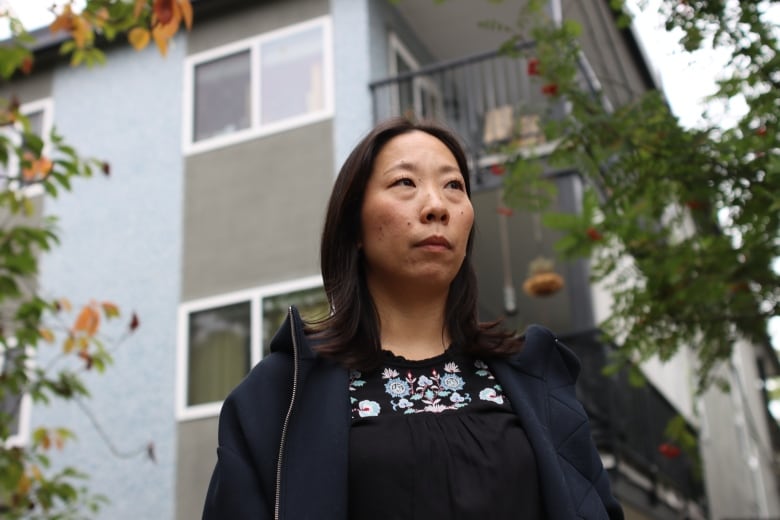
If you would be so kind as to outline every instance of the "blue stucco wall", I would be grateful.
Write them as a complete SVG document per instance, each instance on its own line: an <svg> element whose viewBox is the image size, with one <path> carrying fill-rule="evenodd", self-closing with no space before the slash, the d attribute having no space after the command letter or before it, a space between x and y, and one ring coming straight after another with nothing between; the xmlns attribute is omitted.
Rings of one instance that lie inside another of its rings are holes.
<svg viewBox="0 0 780 520"><path fill-rule="evenodd" d="M368 85L372 78L371 71L371 35L369 23L369 0L331 0L330 4L333 27L334 97L334 170L336 174L351 150L371 127L373 122L371 98Z"/></svg>
<svg viewBox="0 0 780 520"><path fill-rule="evenodd" d="M30 426L69 426L79 436L55 460L75 465L89 474L91 491L105 494L111 502L98 517L116 520L173 518L175 432L174 399L176 336L176 313L180 290L182 189L181 126L182 61L185 54L185 40L180 36L164 59L151 47L140 53L123 47L109 51L107 65L91 69L62 67L55 72L53 86L54 120L62 135L83 154L109 159L112 175L76 182L73 191L46 205L46 213L60 217L62 245L43 258L40 280L43 293L49 296L66 296L77 305L93 299L115 301L123 311L122 324L105 329L117 333L124 328L133 310L139 314L141 325L137 332L117 348L114 365L103 375L87 374L86 380L93 396L87 404L119 452L135 452L151 441L155 444L156 464L140 454L126 458L115 455L83 412L73 405L58 403L49 407L34 407Z"/></svg>

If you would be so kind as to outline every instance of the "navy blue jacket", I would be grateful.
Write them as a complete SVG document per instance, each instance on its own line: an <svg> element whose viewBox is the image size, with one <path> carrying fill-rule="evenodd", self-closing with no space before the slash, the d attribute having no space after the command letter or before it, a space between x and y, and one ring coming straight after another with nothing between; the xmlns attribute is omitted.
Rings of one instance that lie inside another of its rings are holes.
<svg viewBox="0 0 780 520"><path fill-rule="evenodd" d="M331 361L317 356L312 350L303 332L302 323L295 309L291 308L287 320L271 342L272 353L259 363L225 400L220 416L218 459L208 490L203 516L205 520L276 519L345 519L348 515L348 440L351 421L348 390L348 371ZM592 441L587 415L575 396L574 384L579 371L579 362L571 351L560 343L549 330L533 325L526 332L525 346L520 353L508 359L492 360L489 364L522 423L535 454L546 517L550 519L623 519L622 510L611 494L608 477Z"/></svg>

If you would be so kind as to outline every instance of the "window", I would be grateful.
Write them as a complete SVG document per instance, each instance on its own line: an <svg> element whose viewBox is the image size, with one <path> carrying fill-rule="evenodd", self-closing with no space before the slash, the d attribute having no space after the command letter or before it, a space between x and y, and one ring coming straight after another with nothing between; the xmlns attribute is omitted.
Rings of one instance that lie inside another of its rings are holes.
<svg viewBox="0 0 780 520"><path fill-rule="evenodd" d="M289 305L295 305L305 319L316 319L326 315L329 309L319 276L186 303L181 306L179 318L179 368L177 408L179 419L183 420L217 415L222 401L260 359L270 353L270 342L273 335L286 318Z"/></svg>
<svg viewBox="0 0 780 520"><path fill-rule="evenodd" d="M331 86L330 26L326 17L313 20L213 49L190 57L185 66L185 100L185 138L184 147L186 153L195 153L227 145L320 120L332 115Z"/></svg>
<svg viewBox="0 0 780 520"><path fill-rule="evenodd" d="M9 435L6 440L6 446L16 446L26 444L29 434L30 397L26 394L16 393L4 394L0 395L0 414L2 414L2 423L9 427ZM9 338L6 345L0 344L0 377L6 378L11 377L11 373L17 372L17 364L20 360L21 349L14 348L15 342L13 338Z"/></svg>
<svg viewBox="0 0 780 520"><path fill-rule="evenodd" d="M30 127L30 131L43 139L44 144L42 153L47 156L50 152L48 138L51 131L52 121L52 104L51 99L45 99L20 105L20 112L27 117ZM11 179L18 179L20 175L20 166L18 154L10 147L22 147L23 151L25 147L23 140L21 124L17 123L13 129L1 128L0 133L5 139L4 143L7 148L8 160L5 165L0 164L0 178L4 181ZM28 184L25 188L28 197L42 193L40 184ZM12 189L25 185L23 180L14 181L8 186Z"/></svg>
<svg viewBox="0 0 780 520"><path fill-rule="evenodd" d="M249 128L251 113L250 86L250 52L244 51L195 66L194 91L194 139L198 141L221 135L235 132Z"/></svg>
<svg viewBox="0 0 780 520"><path fill-rule="evenodd" d="M396 113L400 115L409 116L413 115L422 118L435 118L443 115L443 107L441 94L439 88L430 78L423 76L416 76L399 84L392 96L392 102ZM417 61L395 34L391 34L389 39L390 57L390 75L395 76L410 72L420 68Z"/></svg>

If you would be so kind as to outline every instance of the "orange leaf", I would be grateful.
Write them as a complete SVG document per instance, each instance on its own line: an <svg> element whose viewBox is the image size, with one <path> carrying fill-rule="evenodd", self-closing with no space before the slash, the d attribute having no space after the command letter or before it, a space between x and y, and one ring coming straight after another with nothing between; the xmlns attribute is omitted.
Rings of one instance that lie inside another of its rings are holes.
<svg viewBox="0 0 780 520"><path fill-rule="evenodd" d="M193 16L193 10L191 5L190 0L178 0L184 22L187 29L190 30L192 26Z"/></svg>
<svg viewBox="0 0 780 520"><path fill-rule="evenodd" d="M119 317L120 313L119 307L115 304L110 302L102 302L101 305L106 318Z"/></svg>
<svg viewBox="0 0 780 520"><path fill-rule="evenodd" d="M29 478L26 473L21 475L17 484L17 493L21 495L26 495L29 493L31 486L31 482Z"/></svg>
<svg viewBox="0 0 780 520"><path fill-rule="evenodd" d="M163 25L168 24L173 18L175 9L174 8L174 0L154 0L153 7L153 12L159 22Z"/></svg>
<svg viewBox="0 0 780 520"><path fill-rule="evenodd" d="M49 329L46 329L42 328L40 330L39 328L39 333L42 339L45 341L49 343L53 343L55 339L53 332Z"/></svg>
<svg viewBox="0 0 780 520"><path fill-rule="evenodd" d="M144 7L146 6L147 0L135 0L134 10L133 13L133 17L137 19L141 14L143 10Z"/></svg>
<svg viewBox="0 0 780 520"><path fill-rule="evenodd" d="M153 29L152 32L152 36L158 48L161 55L166 56L167 52L167 40L162 33L161 27L158 23Z"/></svg>
<svg viewBox="0 0 780 520"><path fill-rule="evenodd" d="M85 48L87 43L92 41L94 35L91 26L87 20L80 16L73 16L71 35L76 44L77 48L81 49Z"/></svg>
<svg viewBox="0 0 780 520"><path fill-rule="evenodd" d="M55 33L59 31L71 31L73 26L73 16L70 5L66 4L63 8L62 11L56 18L49 26L50 32Z"/></svg>
<svg viewBox="0 0 780 520"><path fill-rule="evenodd" d="M53 164L48 158L44 157L36 158L29 152L25 152L22 159L30 165L22 168L22 175L25 180L32 181L45 176L50 172Z"/></svg>
<svg viewBox="0 0 780 520"><path fill-rule="evenodd" d="M148 30L144 28L140 27L136 27L131 30L128 35L128 40L135 50L139 51L145 48L148 44L150 40L150 34Z"/></svg>
<svg viewBox="0 0 780 520"><path fill-rule="evenodd" d="M75 342L74 337L69 335L67 339L64 341L63 346L63 353L68 354L74 350L75 346Z"/></svg>
<svg viewBox="0 0 780 520"><path fill-rule="evenodd" d="M76 320L73 327L73 332L83 332L92 337L97 332L100 321L100 317L97 311L91 306L85 306L81 311Z"/></svg>

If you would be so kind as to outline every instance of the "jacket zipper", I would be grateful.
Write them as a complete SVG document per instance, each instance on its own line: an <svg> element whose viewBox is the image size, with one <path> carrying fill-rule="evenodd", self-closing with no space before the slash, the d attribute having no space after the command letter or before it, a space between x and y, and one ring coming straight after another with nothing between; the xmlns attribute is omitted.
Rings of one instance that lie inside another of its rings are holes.
<svg viewBox="0 0 780 520"><path fill-rule="evenodd" d="M292 392L289 406L283 423L277 461L276 478L274 515L274 520L279 520L280 516L280 500L281 486L282 464L288 426L296 396L298 380L298 348L295 330L295 325L293 321L292 307L288 307L288 315L291 325L291 334L293 347L294 367Z"/></svg>

